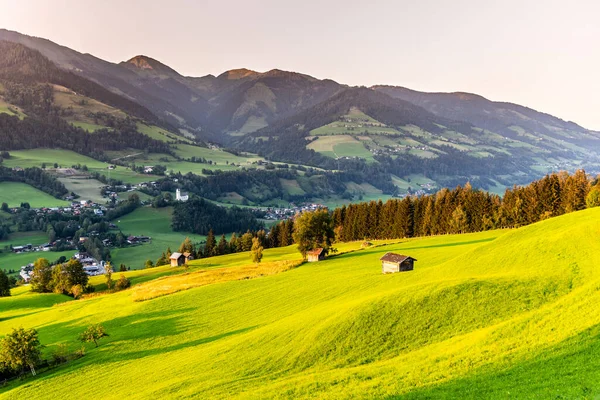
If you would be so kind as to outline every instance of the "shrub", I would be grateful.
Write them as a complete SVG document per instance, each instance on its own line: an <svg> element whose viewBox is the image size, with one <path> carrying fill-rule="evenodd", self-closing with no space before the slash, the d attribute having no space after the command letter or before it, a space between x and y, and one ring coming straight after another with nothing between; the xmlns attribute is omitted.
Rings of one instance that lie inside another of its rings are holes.
<svg viewBox="0 0 600 400"><path fill-rule="evenodd" d="M129 288L131 285L131 283L129 279L127 278L122 274L121 275L115 286L117 290L123 290Z"/></svg>
<svg viewBox="0 0 600 400"><path fill-rule="evenodd" d="M79 340L83 342L94 342L96 347L98 347L98 342L101 338L110 336L106 332L104 327L99 324L91 325L83 332L79 335Z"/></svg>

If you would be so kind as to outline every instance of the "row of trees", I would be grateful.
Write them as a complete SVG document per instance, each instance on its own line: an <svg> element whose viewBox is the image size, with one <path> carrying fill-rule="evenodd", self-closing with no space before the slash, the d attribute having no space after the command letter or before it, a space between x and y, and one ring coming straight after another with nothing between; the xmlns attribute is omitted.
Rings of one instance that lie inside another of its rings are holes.
<svg viewBox="0 0 600 400"><path fill-rule="evenodd" d="M211 229L219 233L236 231L241 231L245 229L258 230L263 228L262 223L258 222L253 213L247 210L236 207L227 208L218 206L203 199L193 196L186 202L179 202L174 205L172 224L173 230L178 231L186 231L204 235L208 234Z"/></svg>
<svg viewBox="0 0 600 400"><path fill-rule="evenodd" d="M386 239L454 233L476 232L489 229L518 227L566 213L600 205L600 186L597 180L590 180L581 169L571 176L565 172L547 176L526 186L509 188L503 197L472 189L469 184L451 190L443 189L434 195L415 198L408 197L402 200L394 200L354 204L334 210L333 217L337 240L346 241L368 239Z"/></svg>
<svg viewBox="0 0 600 400"><path fill-rule="evenodd" d="M88 283L88 276L85 271L82 264L76 259L71 259L64 263L52 266L47 259L41 258L34 262L34 266L30 283L32 291L42 293L49 293L51 292L71 295L76 298L82 294L88 292L92 292L96 289Z"/></svg>
<svg viewBox="0 0 600 400"><path fill-rule="evenodd" d="M13 182L21 182L32 186L57 198L63 197L69 193L64 184L55 177L36 167L28 168L18 171L11 168L0 166L0 182L6 181Z"/></svg>

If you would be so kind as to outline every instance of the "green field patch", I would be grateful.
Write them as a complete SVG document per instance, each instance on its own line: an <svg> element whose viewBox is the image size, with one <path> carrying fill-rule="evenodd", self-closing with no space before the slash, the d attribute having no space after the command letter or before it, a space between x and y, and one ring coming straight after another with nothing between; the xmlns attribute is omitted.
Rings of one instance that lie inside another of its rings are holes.
<svg viewBox="0 0 600 400"><path fill-rule="evenodd" d="M16 254L9 251L3 251L0 254L0 268L6 271L11 270L19 271L21 266L24 266L34 262L39 258L46 258L52 262L57 260L62 256L70 259L75 253L75 251L51 252L53 251L43 252L41 251ZM28 244L27 242L22 244Z"/></svg>
<svg viewBox="0 0 600 400"><path fill-rule="evenodd" d="M45 232L35 231L30 231L26 232L15 232L11 233L7 239L0 240L0 250L10 245L15 246L30 244L37 246L48 242L48 236Z"/></svg>
<svg viewBox="0 0 600 400"><path fill-rule="evenodd" d="M307 147L328 156L333 156L334 158L347 157L358 157L373 161L372 153L367 150L362 143L351 136L347 135L338 135L336 136L321 136L317 139L311 142Z"/></svg>
<svg viewBox="0 0 600 400"><path fill-rule="evenodd" d="M0 182L0 203L7 203L11 207L18 207L21 203L25 202L29 203L31 207L35 208L46 207L57 207L70 205L70 203L66 201L58 199L42 191L24 183L14 182Z"/></svg>
<svg viewBox="0 0 600 400"><path fill-rule="evenodd" d="M165 142L184 141L184 142L193 143L190 139L184 136L178 135L156 126L152 125L148 125L144 123L138 122L137 124L137 128L139 132L145 134L153 139Z"/></svg>
<svg viewBox="0 0 600 400"><path fill-rule="evenodd" d="M134 184L151 181L158 178L155 176L137 173L128 168L120 166L113 170L108 169L110 164L102 162L86 156L68 150L56 149L36 149L32 150L28 150L10 151L11 157L3 162L3 166L24 168L31 167L41 167L45 165L48 171L57 173L60 176L69 177L73 175L81 176L84 172L75 170L66 172L74 165L86 165L90 171L94 171L111 178L120 180L126 183ZM57 172L53 167L55 163L60 167Z"/></svg>
<svg viewBox="0 0 600 400"><path fill-rule="evenodd" d="M15 106L8 103L0 97L0 113L3 113L14 116L18 116L21 120L26 117L26 115L20 108Z"/></svg>
<svg viewBox="0 0 600 400"><path fill-rule="evenodd" d="M195 242L205 241L205 236L182 232L174 232L171 227L172 211L172 207L159 208L142 207L125 216L113 221L123 233L127 235L148 236L152 238L151 242L146 244L131 247L111 249L113 263L118 266L122 263L133 269L139 269L143 268L146 260L150 259L154 262L169 246L174 252L187 236Z"/></svg>
<svg viewBox="0 0 600 400"><path fill-rule="evenodd" d="M305 195L306 193L300 186L297 180L293 180L280 178L280 182L282 186L287 192L290 195Z"/></svg>
<svg viewBox="0 0 600 400"><path fill-rule="evenodd" d="M79 121L70 121L70 123L74 126L78 127L87 131L90 132L90 133L100 129L104 129L107 127L91 123Z"/></svg>
<svg viewBox="0 0 600 400"><path fill-rule="evenodd" d="M354 107L349 111L349 113L339 118L339 120L315 129L310 132L310 135L316 136L339 135L359 135L363 134L370 135L378 135L401 134L398 130L391 128L367 115L358 109Z"/></svg>

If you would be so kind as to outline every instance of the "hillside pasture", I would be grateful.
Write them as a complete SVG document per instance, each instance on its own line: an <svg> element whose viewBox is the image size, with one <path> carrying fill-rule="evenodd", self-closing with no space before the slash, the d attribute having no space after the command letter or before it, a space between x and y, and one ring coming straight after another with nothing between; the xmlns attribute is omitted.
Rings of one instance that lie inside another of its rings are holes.
<svg viewBox="0 0 600 400"><path fill-rule="evenodd" d="M131 235L142 235L152 237L151 243L142 244L137 246L112 249L111 252L113 264L117 266L123 263L132 269L139 269L144 268L145 260L150 259L154 262L158 259L162 252L166 251L169 246L172 251L177 251L180 245L187 236L194 242L205 241L205 236L182 232L174 232L171 227L172 207L159 208L143 207L117 220L113 221L124 234Z"/></svg>
<svg viewBox="0 0 600 400"><path fill-rule="evenodd" d="M348 157L360 157L369 160L373 160L372 154L366 149L362 143L351 136L347 135L337 135L333 136L320 136L315 140L311 141L307 146L308 149L312 149L325 155L333 158Z"/></svg>
<svg viewBox="0 0 600 400"><path fill-rule="evenodd" d="M42 191L24 183L16 182L0 182L0 203L7 203L11 207L18 207L23 202L29 203L31 207L35 208L44 207L53 207L66 206L70 204L69 202L58 199Z"/></svg>
<svg viewBox="0 0 600 400"><path fill-rule="evenodd" d="M137 173L128 168L119 166L114 170L108 170L109 164L94 159L68 150L56 149L35 149L33 150L26 150L10 151L11 157L3 162L3 166L24 168L31 167L36 167L41 168L44 164L49 172L53 172L61 175L60 170L56 172L52 166L56 163L60 169L67 168L78 164L87 166L90 171L94 171L111 178L120 180L126 183L134 184L151 181L157 179L156 176ZM81 175L81 170L76 173Z"/></svg>
<svg viewBox="0 0 600 400"><path fill-rule="evenodd" d="M73 350L78 349L77 335L91 323L103 323L110 335L96 349L89 345L85 356L37 377L9 382L2 396L7 399L34 398L183 398L201 395L208 398L451 398L596 398L600 393L599 334L600 275L596 266L600 263L600 208L560 216L519 229L402 240L385 246L360 249L360 242L338 245L343 251L355 250L270 276L210 284L136 303L133 295L142 288L194 283L195 274L189 283L182 274L146 283L126 291L50 306L57 299L16 290L13 298L0 298L0 324L0 334L18 326L38 328L47 355L63 342ZM416 257L415 271L383 275L379 259L388 250ZM248 266L249 255L244 253L197 261L207 268ZM292 247L265 251L265 263L299 255ZM32 300L45 300L32 312ZM81 379L82 375L94 373L95 380ZM101 379L110 379L112 385L98 385Z"/></svg>

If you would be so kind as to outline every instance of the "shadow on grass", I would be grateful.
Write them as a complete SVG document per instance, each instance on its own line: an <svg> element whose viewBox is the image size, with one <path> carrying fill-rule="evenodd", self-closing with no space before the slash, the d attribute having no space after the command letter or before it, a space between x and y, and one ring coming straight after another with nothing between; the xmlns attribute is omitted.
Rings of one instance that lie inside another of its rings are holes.
<svg viewBox="0 0 600 400"><path fill-rule="evenodd" d="M600 398L600 328L600 324L589 329L560 343L556 346L542 352L528 360L514 363L511 367L494 369L485 367L472 371L469 377L451 380L442 384L418 389L405 394L389 396L386 400L399 399L475 399L508 398L565 399L575 398L588 399Z"/></svg>
<svg viewBox="0 0 600 400"><path fill-rule="evenodd" d="M197 339L180 343L175 345L142 351L138 351L123 353L123 359L128 360L161 354L179 350L213 342L232 336L245 333L257 328L257 326L253 326L227 332L221 334Z"/></svg>
<svg viewBox="0 0 600 400"><path fill-rule="evenodd" d="M400 244L402 243L392 243L394 244L377 246L340 253L331 256L327 259L342 259L352 257L356 257L358 252L361 255L371 255L376 253L382 255L389 251L386 247ZM450 243L442 243L433 245L406 247L404 247L398 251L404 252L408 250L426 249L433 248L439 248L461 246L490 242L497 238L485 238L476 240Z"/></svg>

